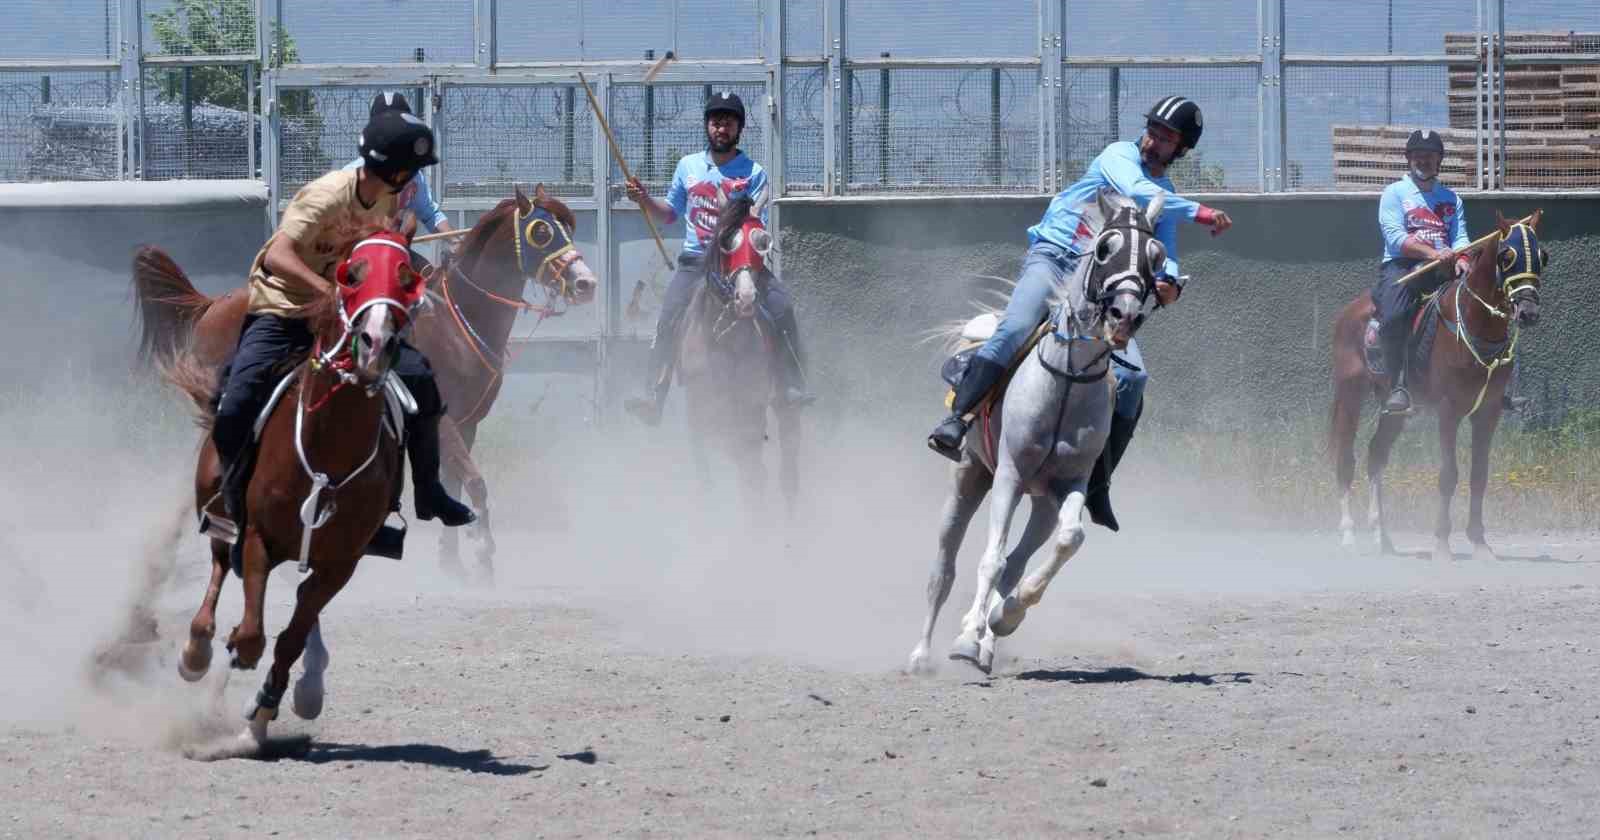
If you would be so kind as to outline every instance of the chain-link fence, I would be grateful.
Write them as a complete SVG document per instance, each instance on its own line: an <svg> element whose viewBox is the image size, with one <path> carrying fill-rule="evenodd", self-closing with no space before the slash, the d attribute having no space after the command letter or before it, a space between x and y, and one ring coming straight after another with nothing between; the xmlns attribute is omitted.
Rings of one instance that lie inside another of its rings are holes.
<svg viewBox="0 0 1600 840"><path fill-rule="evenodd" d="M15 0L0 19L0 181L261 177L289 189L352 151L363 95L397 85L417 90L417 106L446 138L441 199L485 200L511 182L538 180L563 196L593 195L595 154L608 157L574 77L579 68L604 85L618 139L645 180L664 184L677 157L701 145L697 103L707 85L735 84L755 116L744 147L762 155L784 193L1051 192L1066 186L1107 143L1137 138L1150 103L1174 92L1194 98L1206 111L1205 137L1172 174L1189 191L1374 190L1403 173L1403 136L1419 126L1439 130L1448 142L1445 182L1470 189L1600 189L1600 15L1584 0L1281 0L1220 4L1198 0L1128 0L1112 14L1090 0L1011 0L941 5L904 0L587 0L561 5L474 0ZM676 59L656 85L641 84L644 70L669 51Z"/></svg>

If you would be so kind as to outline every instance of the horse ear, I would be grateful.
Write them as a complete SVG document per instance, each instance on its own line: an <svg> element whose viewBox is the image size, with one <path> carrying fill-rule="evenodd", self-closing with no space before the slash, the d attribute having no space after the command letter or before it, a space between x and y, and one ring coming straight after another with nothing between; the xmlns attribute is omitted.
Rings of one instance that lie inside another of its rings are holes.
<svg viewBox="0 0 1600 840"><path fill-rule="evenodd" d="M534 199L535 203L543 204L549 197L546 190L544 184L541 182L536 185Z"/></svg>
<svg viewBox="0 0 1600 840"><path fill-rule="evenodd" d="M514 197L521 213L526 214L531 212L532 206L528 198L519 185L514 185Z"/></svg>
<svg viewBox="0 0 1600 840"><path fill-rule="evenodd" d="M1111 191L1103 187L1097 191L1096 196L1097 204L1104 219L1108 224L1114 218L1115 212L1115 206L1110 202Z"/></svg>
<svg viewBox="0 0 1600 840"><path fill-rule="evenodd" d="M1542 208L1538 208L1533 213L1529 223L1529 227L1536 232L1539 223L1542 217Z"/></svg>
<svg viewBox="0 0 1600 840"><path fill-rule="evenodd" d="M1501 212L1497 208L1495 212L1496 222L1496 226L1503 239L1509 232L1510 225Z"/></svg>
<svg viewBox="0 0 1600 840"><path fill-rule="evenodd" d="M1148 224L1153 230L1159 222L1166 201L1165 196L1166 192L1157 192L1148 203L1145 213Z"/></svg>

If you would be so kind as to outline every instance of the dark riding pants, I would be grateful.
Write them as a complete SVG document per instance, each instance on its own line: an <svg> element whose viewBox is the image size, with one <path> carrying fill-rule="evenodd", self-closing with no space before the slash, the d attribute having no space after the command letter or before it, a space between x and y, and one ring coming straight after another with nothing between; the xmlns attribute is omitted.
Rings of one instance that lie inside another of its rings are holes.
<svg viewBox="0 0 1600 840"><path fill-rule="evenodd" d="M286 361L309 352L314 338L304 321L268 314L246 315L234 355L222 372L223 385L219 398L212 436L215 445L225 464L233 461L250 441L253 425L279 377L274 375Z"/></svg>
<svg viewBox="0 0 1600 840"><path fill-rule="evenodd" d="M1424 296L1440 288L1451 277L1449 268L1441 268L1403 284L1397 281L1424 262L1416 259L1396 259L1384 263L1380 269L1379 277L1371 293L1379 326L1380 341L1384 351L1385 365L1392 373L1403 370L1412 322Z"/></svg>

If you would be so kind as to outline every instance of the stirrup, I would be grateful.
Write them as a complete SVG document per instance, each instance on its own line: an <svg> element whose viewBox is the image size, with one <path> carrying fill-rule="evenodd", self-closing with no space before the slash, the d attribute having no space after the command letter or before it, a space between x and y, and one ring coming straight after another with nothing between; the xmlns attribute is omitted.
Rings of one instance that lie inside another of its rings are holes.
<svg viewBox="0 0 1600 840"><path fill-rule="evenodd" d="M1391 390L1382 407L1381 413L1388 415L1409 416L1415 413L1415 407L1407 390L1402 386ZM1404 396L1405 404L1403 408L1393 408L1389 405L1397 393Z"/></svg>

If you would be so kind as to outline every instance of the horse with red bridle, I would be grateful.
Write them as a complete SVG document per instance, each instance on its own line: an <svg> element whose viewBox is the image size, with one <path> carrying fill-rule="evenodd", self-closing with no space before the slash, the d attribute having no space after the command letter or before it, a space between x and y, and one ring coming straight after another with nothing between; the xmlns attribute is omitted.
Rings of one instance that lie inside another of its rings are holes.
<svg viewBox="0 0 1600 840"><path fill-rule="evenodd" d="M400 475L406 392L390 369L402 338L427 290L423 277L411 268L409 248L416 220L408 214L355 243L336 273L337 295L310 305L303 312L316 338L309 356L294 361L257 424L258 460L245 492L246 526L232 537L242 543L243 615L226 640L234 668L253 669L265 653L264 600L269 573L280 563L294 559L303 575L290 621L277 637L272 665L248 713L248 735L260 744L287 688L290 668L305 653L305 673L295 687L293 710L305 720L320 715L328 654L320 633L319 614L352 577L366 545L387 517L392 490ZM217 603L230 567L230 540L211 530L211 576L177 669L186 680L199 680L210 667ZM192 351L184 351L166 365L168 378L193 399L204 427L213 419L216 376ZM218 506L223 471L209 433L200 447L195 480L196 509L204 523L207 511Z"/></svg>
<svg viewBox="0 0 1600 840"><path fill-rule="evenodd" d="M799 495L799 410L777 397L781 377L775 371L778 352L794 352L778 339L771 318L760 310L773 239L761 220L761 207L742 194L721 208L718 226L707 252L705 280L695 292L680 326L683 334L674 368L685 391L693 457L703 485L711 482L709 455L715 450L734 463L745 503L759 509L766 494L767 472L763 456L770 407L777 420L780 491L792 511Z"/></svg>
<svg viewBox="0 0 1600 840"><path fill-rule="evenodd" d="M499 394L508 360L507 347L519 312L534 312L541 320L593 299L597 283L573 241L576 221L573 212L538 184L532 201L520 190L480 217L464 237L455 257L447 256L428 278L429 293L435 305L418 313L412 339L435 368L439 389L449 409L439 428L446 486L453 491L464 485L479 516L474 533L482 541L478 554L480 576L492 579L495 544L489 522L487 485L470 455L479 423L488 415ZM213 299L198 292L164 252L147 245L134 256L133 284L142 323L141 352L146 359L160 359L187 345L199 363L222 366L236 345L248 302L248 290L240 288ZM460 575L458 535L448 527L441 538L442 564ZM523 297L528 284L541 292L543 300L534 304Z"/></svg>
<svg viewBox="0 0 1600 840"><path fill-rule="evenodd" d="M1502 399L1509 381L1520 328L1538 321L1540 277L1549 257L1537 238L1538 211L1527 220L1511 224L1497 214L1497 231L1477 252L1466 275L1442 287L1420 313L1408 356L1410 390L1423 404L1435 406L1438 417L1441 461L1434 558L1450 560L1451 503L1458 481L1456 450L1458 428L1463 418L1471 421L1470 505L1467 534L1478 559L1495 559L1485 539L1483 500L1488 481L1490 446L1503 409ZM1373 299L1365 292L1342 309L1334 322L1332 374L1335 388L1328 450L1334 456L1342 510L1340 526L1344 545L1354 544L1351 492L1355 463L1354 442L1365 395L1387 393L1389 374L1378 370ZM1394 553L1383 511L1383 474L1393 445L1406 421L1404 414L1381 414L1368 448L1367 472L1370 489L1369 523L1381 552Z"/></svg>

